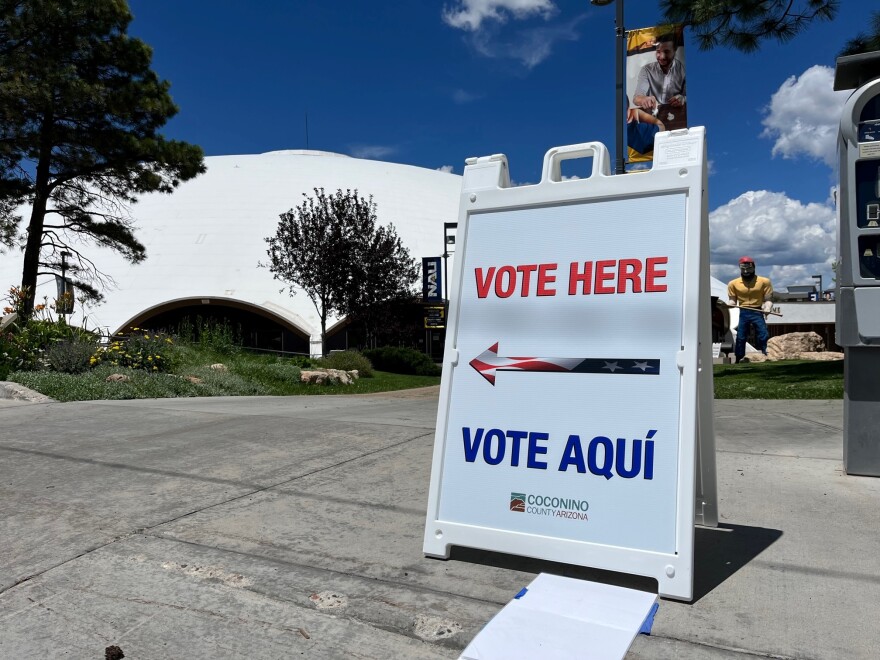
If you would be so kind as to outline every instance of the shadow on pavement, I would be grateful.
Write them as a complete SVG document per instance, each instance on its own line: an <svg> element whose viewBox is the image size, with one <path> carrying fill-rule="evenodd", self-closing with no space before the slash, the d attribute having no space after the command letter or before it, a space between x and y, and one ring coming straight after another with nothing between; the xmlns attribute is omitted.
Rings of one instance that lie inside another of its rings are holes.
<svg viewBox="0 0 880 660"><path fill-rule="evenodd" d="M780 538L784 532L780 530L740 525L719 524L717 528L698 527L695 529L694 594L693 603L698 601L755 558Z"/></svg>

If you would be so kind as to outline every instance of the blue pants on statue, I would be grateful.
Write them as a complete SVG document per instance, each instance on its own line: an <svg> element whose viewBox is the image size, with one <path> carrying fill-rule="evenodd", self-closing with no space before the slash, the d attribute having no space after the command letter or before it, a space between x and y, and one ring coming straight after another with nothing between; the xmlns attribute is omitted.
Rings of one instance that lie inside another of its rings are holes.
<svg viewBox="0 0 880 660"><path fill-rule="evenodd" d="M750 326L754 325L756 332L756 348L766 355L769 333L763 313L758 311L740 309L740 313L734 352L737 361L741 360L745 355L745 348Z"/></svg>

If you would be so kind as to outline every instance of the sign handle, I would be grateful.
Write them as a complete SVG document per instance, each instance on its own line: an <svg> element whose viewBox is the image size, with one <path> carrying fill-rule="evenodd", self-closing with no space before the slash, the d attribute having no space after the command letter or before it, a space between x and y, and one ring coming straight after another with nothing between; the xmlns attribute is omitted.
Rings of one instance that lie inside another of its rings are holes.
<svg viewBox="0 0 880 660"><path fill-rule="evenodd" d="M549 182L558 182L562 181L561 170L561 162L565 160L592 157L592 167L591 178L597 176L610 176L610 155L605 145L599 142L589 142L552 148L545 154L542 175L542 184Z"/></svg>

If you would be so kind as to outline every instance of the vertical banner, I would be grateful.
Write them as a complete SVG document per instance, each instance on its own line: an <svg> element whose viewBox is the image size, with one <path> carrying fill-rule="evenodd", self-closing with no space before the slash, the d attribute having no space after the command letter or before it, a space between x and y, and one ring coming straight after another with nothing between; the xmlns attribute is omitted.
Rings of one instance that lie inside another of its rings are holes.
<svg viewBox="0 0 880 660"><path fill-rule="evenodd" d="M683 27L678 25L662 25L627 31L627 61L626 84L628 104L627 115L627 160L631 163L649 162L653 159L654 137L658 132L675 130L687 127L687 107Z"/></svg>
<svg viewBox="0 0 880 660"><path fill-rule="evenodd" d="M423 300L427 302L441 302L442 300L441 257L437 257L426 257L422 259L423 264Z"/></svg>
<svg viewBox="0 0 880 660"><path fill-rule="evenodd" d="M57 290L56 309L59 314L72 314L74 310L74 286L70 281L56 274L55 277Z"/></svg>

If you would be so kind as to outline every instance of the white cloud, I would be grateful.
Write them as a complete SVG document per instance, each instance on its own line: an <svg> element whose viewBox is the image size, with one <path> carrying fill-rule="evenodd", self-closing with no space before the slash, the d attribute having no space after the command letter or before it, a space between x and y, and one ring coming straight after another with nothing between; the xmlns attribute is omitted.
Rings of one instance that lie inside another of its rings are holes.
<svg viewBox="0 0 880 660"><path fill-rule="evenodd" d="M582 14L568 22L523 29L510 36L501 36L497 30L489 29L480 30L470 35L469 41L476 51L489 58L517 60L531 70L550 56L557 43L564 41L577 41L580 35L575 28L586 17Z"/></svg>
<svg viewBox="0 0 880 660"><path fill-rule="evenodd" d="M460 89L456 89L453 93L452 98L455 103L460 105L469 103L483 98L482 94L473 93Z"/></svg>
<svg viewBox="0 0 880 660"><path fill-rule="evenodd" d="M450 165L446 165L436 168L438 172L439 171L447 173L454 173L454 166Z"/></svg>
<svg viewBox="0 0 880 660"><path fill-rule="evenodd" d="M506 22L511 14L516 19L528 18L536 15L546 19L556 13L557 9L552 0L459 0L453 5L444 7L442 14L443 21L453 27L472 32L479 30L485 21Z"/></svg>
<svg viewBox="0 0 880 660"><path fill-rule="evenodd" d="M709 214L712 275L725 283L738 275L738 261L741 256L748 255L755 259L758 273L770 277L777 291L791 285L812 283L812 274L823 274L826 284L830 284L831 270L830 265L835 256L837 223L834 207L830 204L810 203L804 204L781 193L765 191L748 191Z"/></svg>
<svg viewBox="0 0 880 660"><path fill-rule="evenodd" d="M834 92L833 87L834 71L829 67L816 65L808 69L799 76L789 77L772 96L763 123L765 128L761 136L776 140L771 154L791 158L803 155L824 162L832 168L836 166L836 142L842 107L848 95L848 91Z"/></svg>
<svg viewBox="0 0 880 660"><path fill-rule="evenodd" d="M395 153L397 149L391 146L377 145L355 145L350 148L350 155L356 158L371 159L381 160Z"/></svg>
<svg viewBox="0 0 880 660"><path fill-rule="evenodd" d="M586 17L585 13L565 23L552 24L548 22L559 10L553 0L458 0L451 6L445 6L442 15L443 21L454 28L461 29L468 33L466 40L478 53L488 58L517 60L530 69L549 57L557 43L561 41L574 41L580 38L574 27ZM501 29L511 18L518 21L537 19L544 21L543 25L523 28L513 33Z"/></svg>

